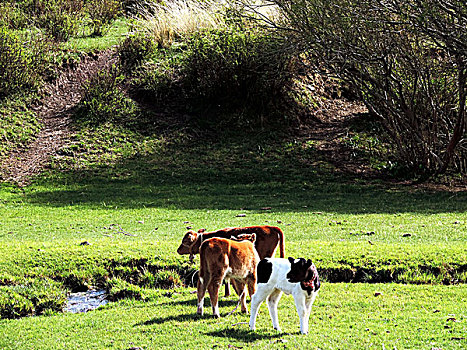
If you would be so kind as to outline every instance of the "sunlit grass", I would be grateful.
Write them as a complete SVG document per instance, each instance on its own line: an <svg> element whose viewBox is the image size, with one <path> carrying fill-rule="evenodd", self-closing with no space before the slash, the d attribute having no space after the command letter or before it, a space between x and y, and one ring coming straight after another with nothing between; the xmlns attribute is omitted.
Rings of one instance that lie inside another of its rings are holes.
<svg viewBox="0 0 467 350"><path fill-rule="evenodd" d="M310 333L305 336L299 334L298 318L292 297L284 295L279 304L279 319L283 332L279 334L272 329L266 305L262 305L258 318L257 331L253 332L248 329L248 316L237 312L228 316L236 304L236 297L221 298L220 307L221 319L215 319L207 315L201 318L196 316L196 294L189 293L194 289L182 288L149 302L127 300L109 304L102 309L84 314L72 314L43 317L25 318L18 320L0 320L0 348L5 349L61 349L65 348L124 349L135 347L146 349L238 348L303 349L364 349L429 349L433 348L462 349L466 346L467 317L465 303L458 299L467 292L466 286L408 286L393 284L324 284L313 307L310 320ZM209 314L209 297L204 304Z"/></svg>
<svg viewBox="0 0 467 350"><path fill-rule="evenodd" d="M92 37L87 36L81 37L72 37L66 42L60 44L60 48L64 50L91 52L105 50L119 44L123 40L125 39L126 35L129 31L129 19L122 17L120 17L112 23L110 27L104 35Z"/></svg>

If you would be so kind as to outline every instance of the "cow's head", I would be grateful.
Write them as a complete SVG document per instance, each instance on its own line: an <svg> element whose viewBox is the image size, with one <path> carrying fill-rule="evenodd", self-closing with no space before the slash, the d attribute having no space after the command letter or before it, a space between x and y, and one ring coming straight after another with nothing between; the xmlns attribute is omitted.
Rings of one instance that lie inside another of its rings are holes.
<svg viewBox="0 0 467 350"><path fill-rule="evenodd" d="M309 279L313 277L314 273L312 267L312 263L311 258L307 260L303 258L296 259L289 257L288 259L291 265L291 269L286 276L290 283L296 283L304 281Z"/></svg>
<svg viewBox="0 0 467 350"><path fill-rule="evenodd" d="M200 234L194 231L190 230L185 234L179 247L176 252L181 255L188 254L195 254L199 252L200 251L193 251L193 248L197 241L200 235Z"/></svg>

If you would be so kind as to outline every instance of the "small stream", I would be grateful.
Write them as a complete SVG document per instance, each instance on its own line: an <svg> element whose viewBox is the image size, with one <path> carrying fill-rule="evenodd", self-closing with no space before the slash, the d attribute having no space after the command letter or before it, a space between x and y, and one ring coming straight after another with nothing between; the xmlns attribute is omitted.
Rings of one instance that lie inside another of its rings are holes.
<svg viewBox="0 0 467 350"><path fill-rule="evenodd" d="M108 303L107 296L105 290L89 290L85 292L71 293L68 298L67 305L64 312L77 313L82 313L90 311L95 309Z"/></svg>

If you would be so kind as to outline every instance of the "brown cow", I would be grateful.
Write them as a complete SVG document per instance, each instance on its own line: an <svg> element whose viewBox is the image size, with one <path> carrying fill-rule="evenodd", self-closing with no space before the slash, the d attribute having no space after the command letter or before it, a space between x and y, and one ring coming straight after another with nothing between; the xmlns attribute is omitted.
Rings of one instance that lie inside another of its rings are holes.
<svg viewBox="0 0 467 350"><path fill-rule="evenodd" d="M262 259L273 256L278 245L279 245L279 253L281 258L285 258L285 246L284 235L280 227L264 225L262 226L254 226L244 227L226 228L209 232L204 232L204 230L200 230L197 232L190 230L183 237L182 242L177 250L179 255L190 254L190 260L192 260L195 254L199 254L199 249L203 241L213 237L217 237L229 239L244 234L256 234L256 238L255 247L261 260ZM230 291L229 284L226 282L225 292L225 296L230 296Z"/></svg>
<svg viewBox="0 0 467 350"><path fill-rule="evenodd" d="M218 305L218 297L219 289L224 279L232 279L234 288L240 297L241 311L247 313L245 286L248 286L248 290L250 297L255 293L256 275L256 266L260 260L258 254L250 240L236 241L228 239L214 237L204 241L201 245L200 250L200 269L197 287L198 306L197 311L199 315L203 314L204 297L207 289L209 293L214 317L220 317ZM252 240L255 241L255 235L253 234Z"/></svg>
<svg viewBox="0 0 467 350"><path fill-rule="evenodd" d="M199 253L199 249L203 241L213 237L225 238L228 239L243 234L256 234L256 238L255 247L261 259L273 256L278 245L279 245L279 253L281 258L285 258L285 248L284 235L282 231L279 227L263 225L265 226L253 226L245 227L225 228L220 230L209 232L202 232L188 231L183 238L181 244L177 250L178 254L190 254L190 257Z"/></svg>

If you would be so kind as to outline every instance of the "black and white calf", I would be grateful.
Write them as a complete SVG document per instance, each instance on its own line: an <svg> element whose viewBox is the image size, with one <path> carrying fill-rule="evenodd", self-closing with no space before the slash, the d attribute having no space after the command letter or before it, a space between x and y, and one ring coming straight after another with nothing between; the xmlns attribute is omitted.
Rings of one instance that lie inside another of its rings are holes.
<svg viewBox="0 0 467 350"><path fill-rule="evenodd" d="M255 330L255 323L259 308L262 302L267 299L268 306L274 329L280 331L280 327L278 321L277 306L283 292L288 295L292 294L295 302L300 321L300 330L302 334L308 334L308 323L312 305L318 293L320 286L319 276L316 268L310 259L307 260L302 258L294 259L289 257L288 259L276 258L266 258L260 261L257 267L257 289L251 300L251 315L249 324L251 330Z"/></svg>

